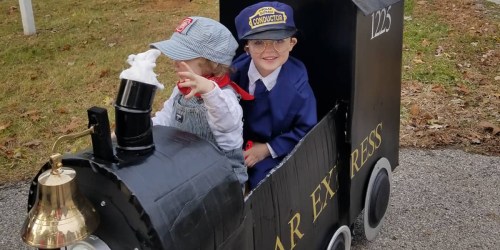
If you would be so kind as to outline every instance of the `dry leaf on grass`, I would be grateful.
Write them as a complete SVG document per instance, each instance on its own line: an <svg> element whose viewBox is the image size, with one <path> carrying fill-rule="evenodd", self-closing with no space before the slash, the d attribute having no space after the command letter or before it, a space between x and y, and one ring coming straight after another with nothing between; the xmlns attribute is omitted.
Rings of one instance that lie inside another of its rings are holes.
<svg viewBox="0 0 500 250"><path fill-rule="evenodd" d="M444 88L440 85L434 85L431 90L436 93L443 93L445 92Z"/></svg>
<svg viewBox="0 0 500 250"><path fill-rule="evenodd" d="M110 74L110 70L108 69L104 69L106 70L101 70L100 75L99 73L99 78L103 78L109 76Z"/></svg>
<svg viewBox="0 0 500 250"><path fill-rule="evenodd" d="M62 108L58 108L56 111L57 113L62 114L68 114L69 112L67 108L61 107Z"/></svg>
<svg viewBox="0 0 500 250"><path fill-rule="evenodd" d="M471 92L470 91L465 85L462 84L460 85L456 88L457 92L461 93L459 94L467 95Z"/></svg>
<svg viewBox="0 0 500 250"><path fill-rule="evenodd" d="M42 142L41 140L34 140L23 144L24 147L33 148L35 148L39 146Z"/></svg>
<svg viewBox="0 0 500 250"><path fill-rule="evenodd" d="M104 100L103 101L104 104L107 105L113 105L114 101L114 99L108 96L105 96Z"/></svg>
<svg viewBox="0 0 500 250"><path fill-rule="evenodd" d="M39 111L37 110L31 110L27 111L21 114L20 117L24 118L25 117L34 116L39 115Z"/></svg>
<svg viewBox="0 0 500 250"><path fill-rule="evenodd" d="M70 123L61 127L60 127L55 131L63 134L67 134L74 131L78 128L83 124L81 120L82 119L80 119L76 117L72 117Z"/></svg>
<svg viewBox="0 0 500 250"><path fill-rule="evenodd" d="M483 130L490 132L494 135L496 135L500 133L500 127L497 126L491 123L486 121L483 121L478 124Z"/></svg>
<svg viewBox="0 0 500 250"><path fill-rule="evenodd" d="M416 115L417 117L420 113L420 109L418 105L417 104L413 104L410 109L410 114L415 117Z"/></svg>
<svg viewBox="0 0 500 250"><path fill-rule="evenodd" d="M413 62L417 64L423 64L424 62L424 61L418 58L414 58L416 59L413 59Z"/></svg>
<svg viewBox="0 0 500 250"><path fill-rule="evenodd" d="M0 131L2 131L6 129L11 126L12 123L9 121L9 122L1 124L0 125Z"/></svg>

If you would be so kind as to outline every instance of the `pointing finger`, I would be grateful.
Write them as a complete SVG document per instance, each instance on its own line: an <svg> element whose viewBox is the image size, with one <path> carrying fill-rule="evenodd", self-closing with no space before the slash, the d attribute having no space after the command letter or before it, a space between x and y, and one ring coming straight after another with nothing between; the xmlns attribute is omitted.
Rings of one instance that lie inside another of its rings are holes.
<svg viewBox="0 0 500 250"><path fill-rule="evenodd" d="M184 72L178 72L177 74L179 78L187 81L188 80L195 80L195 74L191 72L187 71L182 71Z"/></svg>
<svg viewBox="0 0 500 250"><path fill-rule="evenodd" d="M186 62L182 61L181 63L180 61L180 67L181 71L186 71L192 73L194 73L192 69L190 67Z"/></svg>

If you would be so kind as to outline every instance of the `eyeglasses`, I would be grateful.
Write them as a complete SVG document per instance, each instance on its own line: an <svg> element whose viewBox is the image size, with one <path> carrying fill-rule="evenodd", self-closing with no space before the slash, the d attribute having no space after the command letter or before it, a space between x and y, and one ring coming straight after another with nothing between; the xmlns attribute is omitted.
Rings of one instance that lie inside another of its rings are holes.
<svg viewBox="0 0 500 250"><path fill-rule="evenodd" d="M268 46L268 45L272 44L275 51L279 53L283 52L291 47L290 46L290 45L293 41L289 38L285 38L287 39L275 40L248 40L247 45L248 48L253 51L257 53L261 53L265 51Z"/></svg>

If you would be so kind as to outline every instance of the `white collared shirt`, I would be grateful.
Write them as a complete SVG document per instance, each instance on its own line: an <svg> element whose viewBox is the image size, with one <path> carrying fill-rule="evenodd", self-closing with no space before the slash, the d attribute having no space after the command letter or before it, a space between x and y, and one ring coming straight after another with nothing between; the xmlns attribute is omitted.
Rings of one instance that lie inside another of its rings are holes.
<svg viewBox="0 0 500 250"><path fill-rule="evenodd" d="M259 73L255 65L253 60L251 60L248 71L249 85L248 89L249 93L253 95L255 91L255 82L260 79L264 84L267 90L270 91L274 88L275 84L276 86L278 76L281 70L282 65L276 69L270 74L268 76L264 77ZM273 159L277 157L277 155L270 145L269 143L266 143L267 146Z"/></svg>
<svg viewBox="0 0 500 250"><path fill-rule="evenodd" d="M249 66L248 74L249 80L249 93L253 95L255 90L255 82L260 79L261 79L265 86L268 91L271 91L276 84L277 83L277 79L281 69L281 66L279 67L270 74L268 76L264 77L260 74L255 66L254 61L252 60Z"/></svg>

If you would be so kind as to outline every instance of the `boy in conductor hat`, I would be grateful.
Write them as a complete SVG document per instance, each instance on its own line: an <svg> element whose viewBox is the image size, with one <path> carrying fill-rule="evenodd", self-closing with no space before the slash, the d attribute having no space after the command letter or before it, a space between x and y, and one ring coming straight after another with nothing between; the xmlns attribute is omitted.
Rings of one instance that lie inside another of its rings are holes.
<svg viewBox="0 0 500 250"><path fill-rule="evenodd" d="M317 122L316 105L315 97L308 81L307 71L303 63L289 54L297 43L295 35L297 31L293 16L293 10L289 5L278 2L260 2L242 10L235 19L236 28L239 40L243 42L245 53L234 60L232 65L235 70L231 77L239 86L254 96L254 100L240 100L243 110L244 125L243 136L247 147L244 153L245 163L248 169L249 179L249 188L253 189L295 146Z"/></svg>

